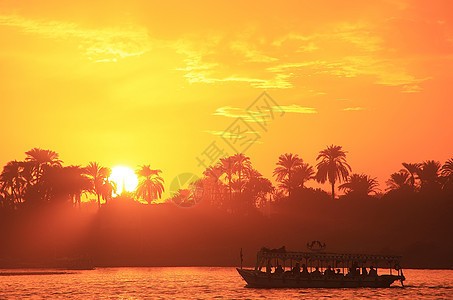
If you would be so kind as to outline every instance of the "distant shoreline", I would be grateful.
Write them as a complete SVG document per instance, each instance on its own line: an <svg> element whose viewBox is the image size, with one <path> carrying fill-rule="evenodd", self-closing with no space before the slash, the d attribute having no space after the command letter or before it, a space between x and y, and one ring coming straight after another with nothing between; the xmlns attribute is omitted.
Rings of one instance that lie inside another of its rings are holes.
<svg viewBox="0 0 453 300"><path fill-rule="evenodd" d="M92 270L90 269L69 269L54 267L48 267L44 266L40 267L32 267L30 266L26 267L22 266L12 267L1 267L0 265L0 270L44 270L42 271L28 271L8 272L4 272L0 271L0 276L30 275L49 275L70 274L76 271ZM118 268L237 268L240 266L224 265L111 265L109 266L97 266L93 269ZM403 267L403 269L426 270L453 270L453 268L443 267L439 268L419 267ZM254 268L254 265L244 265L243 268ZM43 271L48 270L50 271Z"/></svg>

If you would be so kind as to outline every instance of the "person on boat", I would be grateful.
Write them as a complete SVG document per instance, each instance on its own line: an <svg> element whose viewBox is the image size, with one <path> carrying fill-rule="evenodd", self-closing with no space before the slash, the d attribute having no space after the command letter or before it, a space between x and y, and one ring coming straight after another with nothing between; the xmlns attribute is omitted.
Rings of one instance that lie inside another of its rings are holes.
<svg viewBox="0 0 453 300"><path fill-rule="evenodd" d="M347 276L356 276L360 273L359 272L357 268L353 266L354 267L352 267L348 269L348 273Z"/></svg>
<svg viewBox="0 0 453 300"><path fill-rule="evenodd" d="M350 269L349 267L349 270L348 275L351 276L355 276L360 275L360 272L358 268L358 265L355 261Z"/></svg>
<svg viewBox="0 0 453 300"><path fill-rule="evenodd" d="M301 264L297 263L296 264L292 269L293 276L294 275L300 275L300 265Z"/></svg>
<svg viewBox="0 0 453 300"><path fill-rule="evenodd" d="M376 269L372 266L370 267L369 276L375 276L379 275L377 273L377 269Z"/></svg>
<svg viewBox="0 0 453 300"><path fill-rule="evenodd" d="M305 276L308 276L309 273L307 268L305 264L302 264L302 272L301 274Z"/></svg>
<svg viewBox="0 0 453 300"><path fill-rule="evenodd" d="M315 267L315 271L314 271L310 274L313 276L321 276L322 275L321 272L320 272L318 267Z"/></svg>
<svg viewBox="0 0 453 300"><path fill-rule="evenodd" d="M335 273L331 266L329 265L325 271L324 270L324 275L329 276L331 276L335 274Z"/></svg>
<svg viewBox="0 0 453 300"><path fill-rule="evenodd" d="M266 266L266 273L269 274L272 272L272 267L269 260L268 259Z"/></svg>
<svg viewBox="0 0 453 300"><path fill-rule="evenodd" d="M280 274L284 273L284 271L281 265L279 263L275 269L275 273L276 275L280 275Z"/></svg>
<svg viewBox="0 0 453 300"><path fill-rule="evenodd" d="M364 276L368 275L368 273L366 267L362 267L362 275L364 275Z"/></svg>

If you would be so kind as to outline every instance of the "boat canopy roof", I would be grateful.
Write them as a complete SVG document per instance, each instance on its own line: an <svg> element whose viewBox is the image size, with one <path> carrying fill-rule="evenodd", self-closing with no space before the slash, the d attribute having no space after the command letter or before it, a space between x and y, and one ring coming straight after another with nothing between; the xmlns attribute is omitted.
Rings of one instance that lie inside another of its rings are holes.
<svg viewBox="0 0 453 300"><path fill-rule="evenodd" d="M388 255L362 254L331 253L318 251L308 252L301 252L287 251L284 247L277 249L271 249L263 248L258 252L257 257L258 261L261 261L265 259L271 259L275 258L284 260L307 261L329 261L342 262L373 263L377 266L381 264L398 264L401 260L402 256Z"/></svg>

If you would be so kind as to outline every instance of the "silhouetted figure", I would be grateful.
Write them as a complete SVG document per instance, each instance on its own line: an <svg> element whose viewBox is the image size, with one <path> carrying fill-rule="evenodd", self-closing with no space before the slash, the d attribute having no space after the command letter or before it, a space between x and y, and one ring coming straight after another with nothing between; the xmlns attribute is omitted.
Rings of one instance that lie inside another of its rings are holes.
<svg viewBox="0 0 453 300"><path fill-rule="evenodd" d="M310 274L313 276L321 276L322 275L321 272L320 273L318 266L317 268L316 266L315 271L314 271Z"/></svg>
<svg viewBox="0 0 453 300"><path fill-rule="evenodd" d="M373 268L375 267L371 266L369 273L370 276L375 276L379 275L377 274L377 270Z"/></svg>
<svg viewBox="0 0 453 300"><path fill-rule="evenodd" d="M331 276L335 274L334 270L332 269L330 265L329 265L325 271L324 270L324 275L329 276Z"/></svg>
<svg viewBox="0 0 453 300"><path fill-rule="evenodd" d="M351 276L355 276L360 275L360 272L356 265L353 265L350 269L349 267L348 274L346 275Z"/></svg>
<svg viewBox="0 0 453 300"><path fill-rule="evenodd" d="M271 274L272 270L272 267L269 260L266 265L266 272L267 274Z"/></svg>
<svg viewBox="0 0 453 300"><path fill-rule="evenodd" d="M300 265L301 264L297 263L296 264L292 269L292 273L297 276L298 275L300 275Z"/></svg>
<svg viewBox="0 0 453 300"><path fill-rule="evenodd" d="M359 272L358 266L356 262L355 261L350 269L349 267L349 271L348 275L351 276L355 276L360 275L360 270Z"/></svg>
<svg viewBox="0 0 453 300"><path fill-rule="evenodd" d="M308 276L309 273L307 268L305 264L302 264L302 275L307 276Z"/></svg>
<svg viewBox="0 0 453 300"><path fill-rule="evenodd" d="M336 269L336 275L341 275L341 272L340 274L341 270L340 269Z"/></svg>
<svg viewBox="0 0 453 300"><path fill-rule="evenodd" d="M284 271L281 265L279 263L275 269L275 273L276 275L280 275L280 274L284 273Z"/></svg>
<svg viewBox="0 0 453 300"><path fill-rule="evenodd" d="M368 275L368 273L366 267L362 267L362 275L366 275L364 276Z"/></svg>

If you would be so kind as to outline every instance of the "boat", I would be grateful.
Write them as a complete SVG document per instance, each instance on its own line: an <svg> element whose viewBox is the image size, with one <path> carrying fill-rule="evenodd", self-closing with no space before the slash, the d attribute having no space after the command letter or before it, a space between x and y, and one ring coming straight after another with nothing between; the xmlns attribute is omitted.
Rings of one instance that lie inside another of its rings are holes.
<svg viewBox="0 0 453 300"><path fill-rule="evenodd" d="M351 254L332 253L324 252L325 245L315 241L308 252L299 252L287 251L284 247L276 249L261 248L258 252L256 265L254 269L248 269L242 268L242 248L241 252L241 267L236 270L246 282L248 287L255 288L357 288L361 287L384 288L389 287L396 281L400 281L402 286L405 279L400 263L402 257L393 255ZM380 274L384 269L388 270L388 274ZM318 244L318 249L312 246Z"/></svg>

